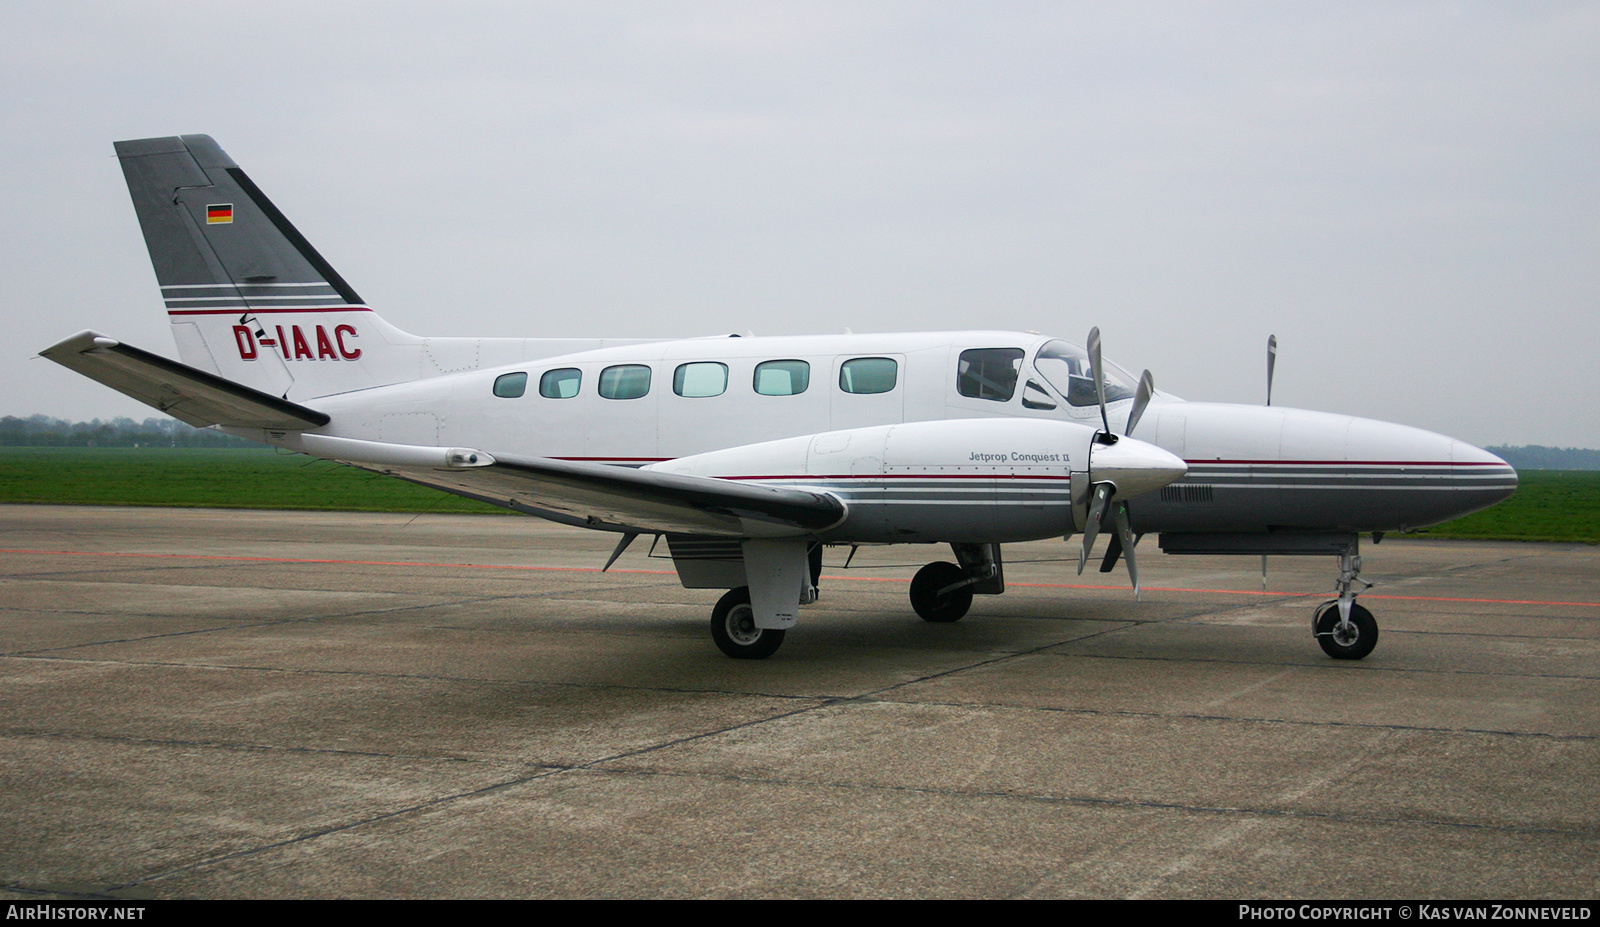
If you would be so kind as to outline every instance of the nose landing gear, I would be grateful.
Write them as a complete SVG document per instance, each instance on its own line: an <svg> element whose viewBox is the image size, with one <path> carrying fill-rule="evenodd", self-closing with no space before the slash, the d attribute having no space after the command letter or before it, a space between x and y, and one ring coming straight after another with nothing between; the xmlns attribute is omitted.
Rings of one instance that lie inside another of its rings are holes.
<svg viewBox="0 0 1600 927"><path fill-rule="evenodd" d="M1374 585L1359 579L1361 560L1353 544L1340 554L1340 575L1336 585L1339 595L1318 608L1313 619L1313 633L1325 653L1336 659L1359 660L1371 653L1378 641L1378 626L1371 612L1355 602L1356 595Z"/></svg>

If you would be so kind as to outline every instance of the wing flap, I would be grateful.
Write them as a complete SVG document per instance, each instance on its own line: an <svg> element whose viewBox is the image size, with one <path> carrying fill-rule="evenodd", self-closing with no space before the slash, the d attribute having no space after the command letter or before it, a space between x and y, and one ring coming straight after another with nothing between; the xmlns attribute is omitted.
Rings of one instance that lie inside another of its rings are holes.
<svg viewBox="0 0 1600 927"><path fill-rule="evenodd" d="M298 430L325 425L332 419L326 414L143 350L92 331L84 331L39 352L47 358L196 427L222 425L280 430Z"/></svg>

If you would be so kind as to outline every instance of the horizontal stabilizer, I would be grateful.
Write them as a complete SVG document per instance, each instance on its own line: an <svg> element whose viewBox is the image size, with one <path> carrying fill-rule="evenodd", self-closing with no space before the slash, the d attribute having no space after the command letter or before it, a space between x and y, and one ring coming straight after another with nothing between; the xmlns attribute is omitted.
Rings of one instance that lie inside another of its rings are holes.
<svg viewBox="0 0 1600 927"><path fill-rule="evenodd" d="M84 331L42 351L41 355L198 428L217 425L282 430L301 430L328 424L329 415L123 343L92 331Z"/></svg>

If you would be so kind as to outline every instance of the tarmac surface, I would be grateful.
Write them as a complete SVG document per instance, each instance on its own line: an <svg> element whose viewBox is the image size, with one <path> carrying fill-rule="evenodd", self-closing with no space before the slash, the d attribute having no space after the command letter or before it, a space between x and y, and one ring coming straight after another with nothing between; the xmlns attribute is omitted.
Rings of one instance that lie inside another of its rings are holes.
<svg viewBox="0 0 1600 927"><path fill-rule="evenodd" d="M1274 558L1264 595L1255 558L1170 557L1141 544L1142 603L1126 589L1126 573L1077 575L1060 542L1007 546L1007 595L977 598L969 617L951 626L920 622L905 601L909 576L948 549L903 547L828 553L821 596L769 661L729 661L708 639L715 591L685 590L642 540L608 574L597 571L616 538L525 518L7 506L0 521L0 898L784 897L1511 898L1600 897L1600 547L1391 539L1363 550L1382 641L1364 662L1330 661L1309 635L1310 614L1336 578L1334 558Z"/></svg>

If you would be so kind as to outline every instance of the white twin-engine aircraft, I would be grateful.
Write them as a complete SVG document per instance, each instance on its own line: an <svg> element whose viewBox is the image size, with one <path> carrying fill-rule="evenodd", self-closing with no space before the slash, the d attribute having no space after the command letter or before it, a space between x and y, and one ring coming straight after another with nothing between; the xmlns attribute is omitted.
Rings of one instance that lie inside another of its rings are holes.
<svg viewBox="0 0 1600 927"><path fill-rule="evenodd" d="M1101 571L1125 558L1137 592L1136 542L1153 531L1168 554L1337 555L1337 593L1312 618L1315 638L1333 658L1360 659L1377 643L1377 623L1360 604L1358 534L1402 531L1443 521L1503 501L1518 485L1513 468L1485 451L1437 434L1383 422L1279 407L1183 402L1101 360L1097 331L1084 348L1048 337L1004 331L705 338L672 341L422 338L397 330L374 313L209 136L195 135L119 142L116 146L172 324L181 364L89 330L40 353L186 422L412 481L562 523L620 533L610 565L639 534L663 535L684 587L729 589L712 611L712 637L729 657L767 658L816 594L822 544L945 543L955 559L923 566L909 587L912 608L930 622L958 621L976 595L1004 592L1002 544L1080 533L1079 573L1100 530L1110 536Z"/></svg>

